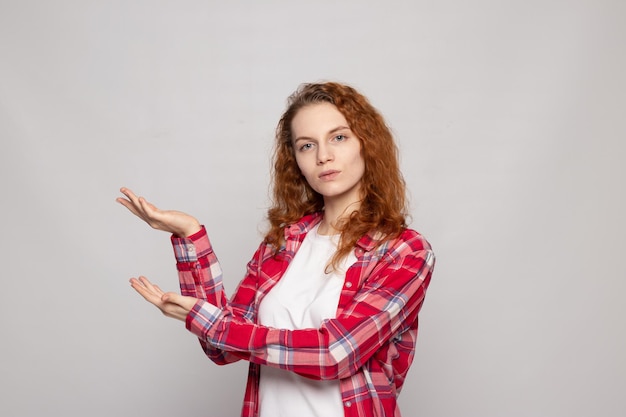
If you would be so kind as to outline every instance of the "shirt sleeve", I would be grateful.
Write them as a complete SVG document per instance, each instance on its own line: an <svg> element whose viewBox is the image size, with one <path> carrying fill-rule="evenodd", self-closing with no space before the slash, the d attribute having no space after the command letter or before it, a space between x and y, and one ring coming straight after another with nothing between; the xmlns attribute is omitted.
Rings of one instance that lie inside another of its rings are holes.
<svg viewBox="0 0 626 417"><path fill-rule="evenodd" d="M417 319L434 266L434 256L427 242L415 231L406 231L376 265L349 305L335 318L325 320L318 329L287 330L271 328L255 324L228 303L215 303L211 300L199 300L187 316L186 327L208 345L231 353L255 363L283 368L314 379L333 379L344 378L357 372L366 361L402 327L407 323ZM244 281L257 274L258 264L252 264Z"/></svg>
<svg viewBox="0 0 626 417"><path fill-rule="evenodd" d="M171 239L176 259L181 295L197 298L219 308L228 309L231 315L243 323L254 323L256 313L252 307L256 291L256 285L255 262L264 246L261 245L248 265L248 272L234 294L233 299L229 302L223 286L222 273L221 267L213 249L207 233L203 225L200 231L186 238L179 238L173 235ZM220 349L210 344L204 339L200 337L200 343L207 356L216 363L222 365L244 359L248 356L237 351L231 351Z"/></svg>

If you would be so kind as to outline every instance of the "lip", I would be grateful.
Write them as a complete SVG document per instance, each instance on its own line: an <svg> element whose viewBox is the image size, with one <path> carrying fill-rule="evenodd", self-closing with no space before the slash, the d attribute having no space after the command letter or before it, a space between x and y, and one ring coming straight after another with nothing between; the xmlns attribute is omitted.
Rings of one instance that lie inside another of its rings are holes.
<svg viewBox="0 0 626 417"><path fill-rule="evenodd" d="M323 181L330 181L334 179L339 175L340 171L336 170L327 170L319 174L318 178Z"/></svg>

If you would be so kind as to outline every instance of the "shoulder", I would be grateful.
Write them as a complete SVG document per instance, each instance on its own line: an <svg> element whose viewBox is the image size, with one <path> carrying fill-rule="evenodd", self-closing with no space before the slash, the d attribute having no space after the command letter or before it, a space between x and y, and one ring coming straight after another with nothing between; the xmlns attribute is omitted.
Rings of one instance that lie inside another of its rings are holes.
<svg viewBox="0 0 626 417"><path fill-rule="evenodd" d="M400 271L404 271L416 277L427 286L430 281L430 277L434 268L436 259L430 243L418 232L412 229L403 229L401 234L388 242L386 251L383 258L387 261L386 264L394 270Z"/></svg>
<svg viewBox="0 0 626 417"><path fill-rule="evenodd" d="M284 227L284 234L285 240L287 240L301 236L303 237L309 231L317 224L322 220L323 214L320 212L315 212L304 216L297 221L293 223L287 224Z"/></svg>
<svg viewBox="0 0 626 417"><path fill-rule="evenodd" d="M400 234L392 238L386 240L374 249L380 258L384 258L391 262L396 262L404 258L408 258L416 257L424 259L434 259L434 255L432 247L425 237L415 230L408 228L404 228ZM377 242L370 234L367 238L373 242Z"/></svg>
<svg viewBox="0 0 626 417"><path fill-rule="evenodd" d="M430 244L423 235L413 229L406 228L397 238L393 240L395 245L406 245L416 250L433 250Z"/></svg>
<svg viewBox="0 0 626 417"><path fill-rule="evenodd" d="M400 233L393 237L385 239L381 233L376 231L372 231L361 238L356 244L366 250L371 250L375 248L378 248L384 251L406 249L418 251L421 250L433 250L430 244L422 234L413 229L408 228L404 228Z"/></svg>

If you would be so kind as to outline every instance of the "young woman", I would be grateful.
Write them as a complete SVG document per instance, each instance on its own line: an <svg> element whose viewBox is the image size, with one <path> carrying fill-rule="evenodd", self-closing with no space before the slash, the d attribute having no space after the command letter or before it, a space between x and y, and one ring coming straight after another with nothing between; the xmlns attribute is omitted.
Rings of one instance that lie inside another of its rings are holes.
<svg viewBox="0 0 626 417"><path fill-rule="evenodd" d="M418 233L406 227L405 185L399 170L396 145L381 115L354 88L336 83L305 84L289 98L288 107L278 124L273 177L273 206L268 210L269 231L247 267L247 272L230 301L225 294L220 266L205 230L195 218L181 212L160 210L125 187L118 202L156 229L171 233L182 295L166 293L144 277L130 279L132 288L167 315L185 322L187 329L198 337L207 357L221 365L244 359L250 362L249 375L241 416L269 417L400 416L397 398L414 355L419 315L435 262L429 243Z"/></svg>

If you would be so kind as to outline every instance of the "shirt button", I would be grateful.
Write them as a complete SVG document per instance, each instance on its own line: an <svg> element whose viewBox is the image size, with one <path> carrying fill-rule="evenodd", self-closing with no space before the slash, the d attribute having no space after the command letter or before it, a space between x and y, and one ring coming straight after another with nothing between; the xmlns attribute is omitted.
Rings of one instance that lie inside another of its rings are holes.
<svg viewBox="0 0 626 417"><path fill-rule="evenodd" d="M347 401L344 403L346 407L351 407L352 404L351 401Z"/></svg>
<svg viewBox="0 0 626 417"><path fill-rule="evenodd" d="M346 288L350 288L352 287L352 283L350 282L346 282L345 286Z"/></svg>
<svg viewBox="0 0 626 417"><path fill-rule="evenodd" d="M188 245L187 248L188 253L194 253L195 251L195 250L194 246L190 245Z"/></svg>

